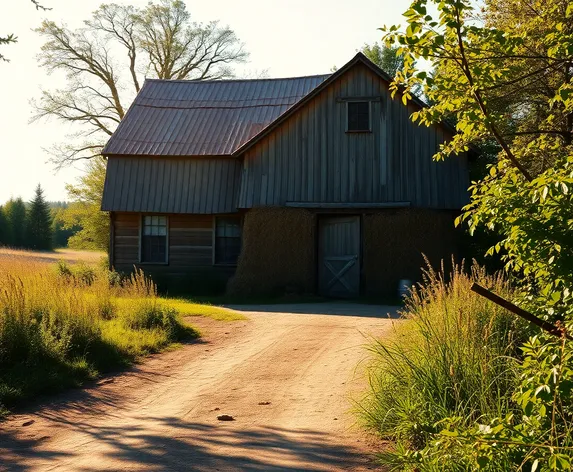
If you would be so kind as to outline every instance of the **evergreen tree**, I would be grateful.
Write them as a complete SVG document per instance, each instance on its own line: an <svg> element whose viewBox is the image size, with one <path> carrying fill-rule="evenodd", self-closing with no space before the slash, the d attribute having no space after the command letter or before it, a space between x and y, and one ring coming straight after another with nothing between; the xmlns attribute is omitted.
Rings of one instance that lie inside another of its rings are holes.
<svg viewBox="0 0 573 472"><path fill-rule="evenodd" d="M11 199L5 204L4 211L8 224L8 232L9 236L7 241L8 245L16 247L23 247L25 243L26 215L26 210L25 205L21 198Z"/></svg>
<svg viewBox="0 0 573 472"><path fill-rule="evenodd" d="M0 246L7 245L9 241L9 227L7 219L5 215L4 210L2 206L0 206Z"/></svg>
<svg viewBox="0 0 573 472"><path fill-rule="evenodd" d="M48 250L52 249L52 219L49 205L43 195L43 191L39 183L35 191L35 197L30 203L26 218L26 238L27 246L33 249L40 250Z"/></svg>

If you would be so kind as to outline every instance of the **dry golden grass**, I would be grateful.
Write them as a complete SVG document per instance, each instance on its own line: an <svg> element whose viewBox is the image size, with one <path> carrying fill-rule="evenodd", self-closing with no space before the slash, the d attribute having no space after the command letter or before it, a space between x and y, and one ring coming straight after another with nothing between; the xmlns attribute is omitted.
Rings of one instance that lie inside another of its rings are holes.
<svg viewBox="0 0 573 472"><path fill-rule="evenodd" d="M93 264L81 262L72 266L62 261L50 264L18 251L4 251L0 261L0 405L13 405L40 392L56 390L79 383L86 378L92 378L100 372L126 365L140 356L160 350L184 336L197 335L197 332L182 322L177 311L159 298L154 283L141 272L122 280L119 276Z"/></svg>
<svg viewBox="0 0 573 472"><path fill-rule="evenodd" d="M70 263L77 263L81 262L88 263L98 263L107 255L102 251L75 250L66 248L57 249L54 251L35 251L18 249L4 248L0 247L0 259L7 259L14 260L13 258L32 260L39 262L49 263L53 263L59 260L63 260Z"/></svg>

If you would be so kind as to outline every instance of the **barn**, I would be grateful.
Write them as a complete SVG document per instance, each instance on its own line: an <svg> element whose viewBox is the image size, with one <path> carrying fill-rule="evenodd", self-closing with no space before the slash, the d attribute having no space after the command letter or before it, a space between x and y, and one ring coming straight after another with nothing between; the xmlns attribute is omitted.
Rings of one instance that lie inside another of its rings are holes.
<svg viewBox="0 0 573 472"><path fill-rule="evenodd" d="M468 200L468 166L466 154L440 162L432 161L432 155L454 132L446 124L422 128L410 122L409 115L423 105L415 100L407 105L389 95L390 77L360 53L334 74L278 79L201 81L147 80L102 153L108 158L102 209L110 213L110 266L123 272L138 266L168 287L181 286L195 292L218 289L241 295L278 295L286 293L314 293L334 297L394 294L400 279L418 280L424 254L434 263L457 252L458 236L452 221Z"/></svg>

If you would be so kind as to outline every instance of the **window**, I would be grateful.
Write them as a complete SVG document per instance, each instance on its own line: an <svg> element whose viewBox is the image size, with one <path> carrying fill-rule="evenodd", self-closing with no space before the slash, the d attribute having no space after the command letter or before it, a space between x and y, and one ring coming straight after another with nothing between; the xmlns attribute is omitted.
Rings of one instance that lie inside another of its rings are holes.
<svg viewBox="0 0 573 472"><path fill-rule="evenodd" d="M143 224L141 242L141 262L156 263L167 263L167 216L143 216Z"/></svg>
<svg viewBox="0 0 573 472"><path fill-rule="evenodd" d="M366 101L359 101L353 102L347 102L347 131L352 132L370 132L370 102Z"/></svg>
<svg viewBox="0 0 573 472"><path fill-rule="evenodd" d="M215 264L230 265L236 265L241 247L241 221L239 217L217 217L215 223L215 253L214 260Z"/></svg>

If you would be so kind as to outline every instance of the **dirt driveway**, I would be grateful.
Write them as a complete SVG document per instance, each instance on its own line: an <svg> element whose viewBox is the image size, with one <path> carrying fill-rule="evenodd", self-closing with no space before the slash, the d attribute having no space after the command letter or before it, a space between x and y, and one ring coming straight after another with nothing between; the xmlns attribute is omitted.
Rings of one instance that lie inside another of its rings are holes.
<svg viewBox="0 0 573 472"><path fill-rule="evenodd" d="M128 372L103 380L96 386L63 394L50 403L13 416L0 426L0 470L23 471L169 470L208 471L362 471L376 469L368 457L374 448L370 440L358 430L350 413L350 396L365 386L360 366L365 356L365 335L383 335L392 325L386 315L393 308L350 304L321 303L310 305L279 305L238 308L249 317L248 321L224 322L195 318L191 321L205 333L201 341L151 358ZM216 420L220 414L232 415L236 420L225 422Z"/></svg>

